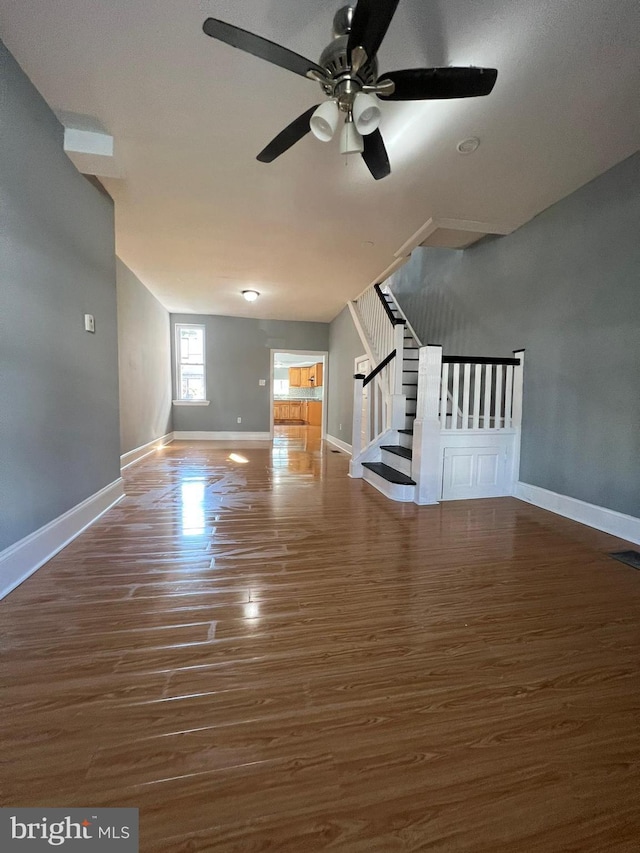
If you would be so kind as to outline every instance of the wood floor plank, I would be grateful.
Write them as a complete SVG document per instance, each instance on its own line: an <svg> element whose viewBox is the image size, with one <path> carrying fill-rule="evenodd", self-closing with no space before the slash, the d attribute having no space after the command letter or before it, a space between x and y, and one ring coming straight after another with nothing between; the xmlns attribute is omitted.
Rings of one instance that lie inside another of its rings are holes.
<svg viewBox="0 0 640 853"><path fill-rule="evenodd" d="M173 443L125 471L127 497L0 604L0 801L2 805L131 806L140 808L141 850L156 853L187 851L337 851L341 853L406 853L423 850L462 853L638 853L640 833L640 628L640 574L606 556L632 545L512 499L451 502L429 507L391 503L363 482L347 478L347 457L322 445L317 428L277 427L274 444ZM246 465L229 460L232 449L247 457Z"/></svg>

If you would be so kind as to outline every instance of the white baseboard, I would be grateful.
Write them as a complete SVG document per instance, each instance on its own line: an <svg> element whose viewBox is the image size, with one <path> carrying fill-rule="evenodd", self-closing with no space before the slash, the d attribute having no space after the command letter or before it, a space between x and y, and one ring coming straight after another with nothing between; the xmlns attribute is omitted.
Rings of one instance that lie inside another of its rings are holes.
<svg viewBox="0 0 640 853"><path fill-rule="evenodd" d="M119 478L52 521L0 552L0 599L2 599L74 539L108 510L124 497L123 479Z"/></svg>
<svg viewBox="0 0 640 853"><path fill-rule="evenodd" d="M182 440L230 441L271 441L271 436L270 432L246 432L224 431L174 431L173 436L175 441Z"/></svg>
<svg viewBox="0 0 640 853"><path fill-rule="evenodd" d="M527 483L517 482L514 492L514 497L573 520L631 542L635 544L640 544L640 519L547 490Z"/></svg>
<svg viewBox="0 0 640 853"><path fill-rule="evenodd" d="M335 446L341 450L349 455L353 454L352 453L352 445L345 442L331 435L327 434L325 436L325 440L329 443Z"/></svg>
<svg viewBox="0 0 640 853"><path fill-rule="evenodd" d="M171 432L167 434L151 441L121 455L121 471L139 461L152 453L157 449L166 445L174 440L174 434Z"/></svg>

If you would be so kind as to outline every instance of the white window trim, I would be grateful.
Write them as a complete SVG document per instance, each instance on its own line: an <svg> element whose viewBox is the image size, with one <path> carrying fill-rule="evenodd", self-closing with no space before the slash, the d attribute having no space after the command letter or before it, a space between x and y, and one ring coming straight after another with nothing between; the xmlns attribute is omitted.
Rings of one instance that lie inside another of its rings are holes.
<svg viewBox="0 0 640 853"><path fill-rule="evenodd" d="M206 327L202 324L197 324L175 323L175 376L176 380L175 384L176 390L180 390L180 369L181 365L180 356L181 349L180 344L180 329L187 328L201 329L203 334L203 381L205 392L207 387L206 380ZM174 399L171 404L178 406L208 406L211 402L206 399L199 400L181 399Z"/></svg>

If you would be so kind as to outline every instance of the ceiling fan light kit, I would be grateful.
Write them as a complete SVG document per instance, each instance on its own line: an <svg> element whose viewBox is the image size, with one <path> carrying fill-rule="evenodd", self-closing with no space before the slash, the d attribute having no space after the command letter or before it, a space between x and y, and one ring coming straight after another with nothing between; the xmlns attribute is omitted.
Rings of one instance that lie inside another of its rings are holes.
<svg viewBox="0 0 640 853"><path fill-rule="evenodd" d="M358 131L353 120L346 120L343 127L340 138L340 154L347 155L357 153L362 153L364 150L364 144L362 135Z"/></svg>
<svg viewBox="0 0 640 853"><path fill-rule="evenodd" d="M353 107L353 120L357 129L360 134L365 135L372 133L377 129L380 123L382 115L380 108L375 98L371 95L362 92L358 92L355 97Z"/></svg>
<svg viewBox="0 0 640 853"><path fill-rule="evenodd" d="M333 18L333 39L324 50L316 63L264 38L214 18L205 19L203 30L209 36L318 83L328 100L307 110L284 129L256 156L260 162L271 163L311 131L320 141L328 141L335 135L341 111L346 115L340 138L340 153L360 153L372 176L377 180L390 174L389 160L379 126L382 116L379 101L391 100L402 101L476 97L489 95L495 84L498 70L492 68L458 67L405 69L378 75L377 54L400 0L357 0L357 4L340 8Z"/></svg>
<svg viewBox="0 0 640 853"><path fill-rule="evenodd" d="M335 100L330 100L321 104L315 111L311 117L310 122L310 127L314 136L321 141L326 142L330 141L334 135L338 124L339 116L339 109Z"/></svg>

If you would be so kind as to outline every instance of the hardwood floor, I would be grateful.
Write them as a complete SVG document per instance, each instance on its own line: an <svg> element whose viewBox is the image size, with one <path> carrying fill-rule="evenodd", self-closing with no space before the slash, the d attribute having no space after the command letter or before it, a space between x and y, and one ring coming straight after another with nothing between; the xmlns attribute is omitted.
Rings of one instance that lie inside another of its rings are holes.
<svg viewBox="0 0 640 853"><path fill-rule="evenodd" d="M331 851L358 853L429 850L510 853L636 851L640 850L640 634L640 573L605 555L630 545L512 499L455 502L429 507L391 503L363 482L347 478L347 456L332 452L309 427L280 427L272 447L177 442L126 471L127 498L0 604L2 706L0 725L2 806L139 806L142 851ZM249 462L230 461L231 449Z"/></svg>

